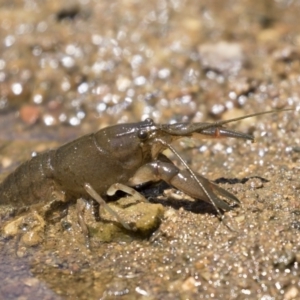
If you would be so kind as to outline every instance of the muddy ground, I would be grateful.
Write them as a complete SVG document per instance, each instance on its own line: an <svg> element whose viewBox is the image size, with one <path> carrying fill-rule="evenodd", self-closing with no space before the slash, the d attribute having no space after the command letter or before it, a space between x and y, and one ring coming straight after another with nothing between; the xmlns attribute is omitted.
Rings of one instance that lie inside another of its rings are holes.
<svg viewBox="0 0 300 300"><path fill-rule="evenodd" d="M233 140L195 141L185 140L174 146L192 168L239 198L241 205L226 213L222 222L210 205L189 198L163 185L143 191L151 203L117 202L114 208L129 222L137 224L138 232L126 231L108 216L97 221L88 208L84 216L90 231L90 238L86 240L79 226L74 202L67 209L58 209L47 221L43 239L30 248L24 236L32 224L30 216L14 238L0 237L0 299L259 299L263 300L280 299L300 299L300 201L299 196L300 150L300 49L300 2L287 0L242 1L164 1L63 1L2 1L0 5L0 162L1 180L34 152L45 151L82 135L116 123L136 122L149 117L160 123L216 121L272 109L293 108L293 111L277 113L244 120L227 126L256 136L256 143Z"/></svg>

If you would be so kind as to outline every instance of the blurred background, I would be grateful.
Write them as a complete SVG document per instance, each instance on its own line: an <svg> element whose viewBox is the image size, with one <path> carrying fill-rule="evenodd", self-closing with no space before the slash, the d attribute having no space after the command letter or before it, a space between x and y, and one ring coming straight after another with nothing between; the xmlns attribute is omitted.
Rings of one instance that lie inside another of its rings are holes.
<svg viewBox="0 0 300 300"><path fill-rule="evenodd" d="M298 1L268 0L254 2L249 0L229 1L158 0L149 2L131 0L117 1L2 1L0 15L0 139L46 139L65 140L115 123L139 121L149 117L160 123L169 123L179 121L202 121L222 118L227 111L234 115L236 110L242 110L248 113L291 105L299 106L299 26L298 18L300 5Z"/></svg>

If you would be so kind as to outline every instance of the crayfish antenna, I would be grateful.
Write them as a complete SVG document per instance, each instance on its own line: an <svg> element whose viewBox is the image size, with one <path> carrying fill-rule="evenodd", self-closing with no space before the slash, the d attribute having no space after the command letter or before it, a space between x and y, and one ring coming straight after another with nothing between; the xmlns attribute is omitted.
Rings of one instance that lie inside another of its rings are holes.
<svg viewBox="0 0 300 300"><path fill-rule="evenodd" d="M231 119L219 121L216 121L216 122L204 125L202 129L204 129L212 127L218 127L223 125L226 124L249 118L258 116L268 114L278 113L286 111L292 111L295 109L293 108L286 108L288 109L283 109L273 110L256 113L251 114Z"/></svg>

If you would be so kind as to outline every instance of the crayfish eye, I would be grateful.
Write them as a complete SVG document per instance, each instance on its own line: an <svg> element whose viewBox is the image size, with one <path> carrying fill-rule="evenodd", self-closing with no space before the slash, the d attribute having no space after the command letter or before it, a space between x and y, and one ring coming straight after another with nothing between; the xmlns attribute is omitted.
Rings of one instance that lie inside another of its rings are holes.
<svg viewBox="0 0 300 300"><path fill-rule="evenodd" d="M146 130L142 130L142 129L138 131L137 134L138 138L141 140L146 140L148 137L148 132Z"/></svg>

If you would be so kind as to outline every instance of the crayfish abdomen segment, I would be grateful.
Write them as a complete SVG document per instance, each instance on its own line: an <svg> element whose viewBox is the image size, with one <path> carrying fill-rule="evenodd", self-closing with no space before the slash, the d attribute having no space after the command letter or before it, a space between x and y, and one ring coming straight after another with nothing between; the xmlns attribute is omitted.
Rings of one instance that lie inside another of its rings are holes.
<svg viewBox="0 0 300 300"><path fill-rule="evenodd" d="M44 201L48 198L50 192L53 188L52 172L51 161L54 151L50 151L38 155L27 161L21 165L0 184L0 204L8 204L18 208L35 204Z"/></svg>

